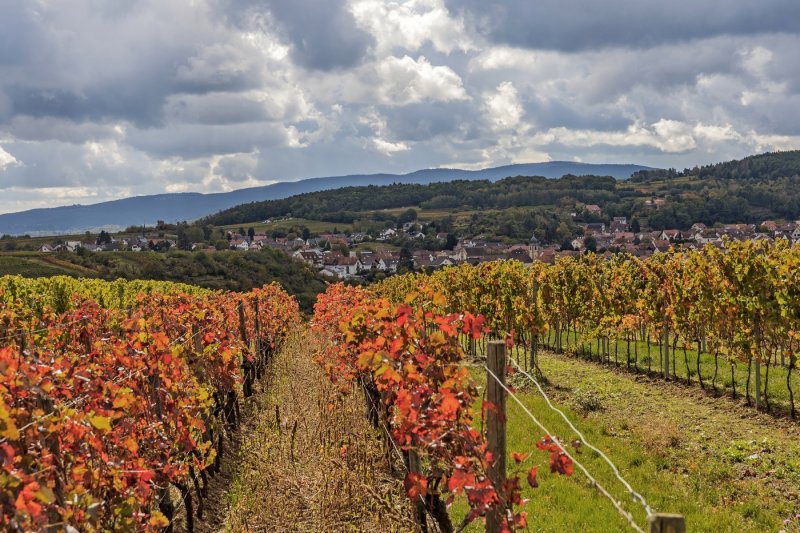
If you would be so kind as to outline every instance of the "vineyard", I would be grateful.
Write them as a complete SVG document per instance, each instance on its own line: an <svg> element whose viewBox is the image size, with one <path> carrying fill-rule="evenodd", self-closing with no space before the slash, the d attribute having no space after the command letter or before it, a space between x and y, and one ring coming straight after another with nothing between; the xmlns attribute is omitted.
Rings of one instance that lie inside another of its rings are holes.
<svg viewBox="0 0 800 533"><path fill-rule="evenodd" d="M645 529L647 521L682 532L684 517L660 514L657 510L680 512L699 530L761 529L795 513L800 472L796 434L797 345L800 340L800 248L738 241L719 249L658 255L649 258L584 256L526 268L514 261L452 267L427 275L400 275L368 288L334 284L319 296L307 332L296 301L275 284L245 293L225 293L172 283L0 277L0 447L3 526L19 531L57 529L170 531L177 522L191 532L206 511L208 491L248 413L255 417L240 461L253 461L234 476L228 527L238 530L281 527L288 520L309 528L348 529L330 513L346 513L349 526L429 531L539 529L554 522L545 504L558 509L560 527L570 530L599 519L595 530ZM617 397L619 412L602 413L604 399L580 390L589 374ZM673 412L694 424L688 434L664 417ZM380 494L408 496L403 504L383 500ZM738 510L748 491L754 492L743 512ZM700 395L713 401L707 409L697 404ZM749 415L768 419L766 423L744 421ZM581 421L567 404L581 407ZM658 406L643 406L651 398L660 398Z"/></svg>
<svg viewBox="0 0 800 533"><path fill-rule="evenodd" d="M786 242L729 242L724 249L709 246L701 252L659 254L643 260L621 254L608 259L593 255L562 259L552 266L539 263L529 270L514 262L498 262L444 269L430 276L413 275L388 279L378 290L393 301L402 301L425 286L442 297L432 308L440 312L456 313L467 312L484 317L489 338L505 340L519 363L537 372L536 350L543 347L640 372L658 373L666 379L678 379L718 393L726 389L734 398L739 394L760 409L781 411L796 416L795 393L799 385L796 370L800 345L800 248L787 246Z"/></svg>
<svg viewBox="0 0 800 533"><path fill-rule="evenodd" d="M720 395L725 389L761 410L795 416L796 353L800 324L800 249L778 244L731 242L723 249L709 247L702 252L663 254L644 260L623 256L607 259L591 255L527 269L517 262L500 262L447 268L430 275L408 275L391 278L368 290L334 286L318 299L313 324L333 337L335 343L317 356L332 382L346 390L354 386L364 391L372 424L385 434L405 466L404 481L409 498L416 502L418 523L449 532L485 516L487 531L505 531L527 527L521 479L537 488L537 466L525 467L529 448L511 452L514 462L506 478L505 402L513 399L541 432L535 448L550 455L550 472L570 476L579 468L611 502L634 530L642 530L631 514L576 461L574 451L551 434L506 383L506 370L522 375L540 391L550 407L560 414L578 438L577 445L590 446L569 419L552 404L538 381L546 379L538 360L542 348L668 380L679 380ZM650 507L599 449L591 448L605 459L635 505L641 504L648 517L653 516ZM454 524L446 509L465 498L468 511L461 525ZM478 388L474 363L486 370L485 386ZM500 420L503 427L499 433L492 429Z"/></svg>
<svg viewBox="0 0 800 533"><path fill-rule="evenodd" d="M2 520L5 528L23 531L78 527L82 530L159 530L169 526L177 506L185 507L190 530L194 514L202 515L204 490L225 452L225 442L240 423L239 398L251 395L253 382L260 377L271 354L300 317L296 301L275 284L244 294L225 294L171 283L78 281L68 278L33 280L9 277L0 279L0 438ZM181 494L179 506L173 503L169 487L175 487Z"/></svg>

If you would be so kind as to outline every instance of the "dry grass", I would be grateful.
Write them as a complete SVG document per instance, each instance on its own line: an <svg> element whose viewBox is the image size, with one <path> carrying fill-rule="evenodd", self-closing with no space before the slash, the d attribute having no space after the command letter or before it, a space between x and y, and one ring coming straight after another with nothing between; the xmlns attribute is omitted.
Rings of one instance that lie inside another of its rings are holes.
<svg viewBox="0 0 800 533"><path fill-rule="evenodd" d="M311 359L312 353L322 345L322 339L306 330L298 330L273 362L265 392L256 396L252 412L255 419L252 429L243 436L240 452L241 463L228 494L230 504L225 528L229 531L413 531L415 527L396 464L376 432L370 427L365 415L363 397L357 393L342 395L338 393Z"/></svg>

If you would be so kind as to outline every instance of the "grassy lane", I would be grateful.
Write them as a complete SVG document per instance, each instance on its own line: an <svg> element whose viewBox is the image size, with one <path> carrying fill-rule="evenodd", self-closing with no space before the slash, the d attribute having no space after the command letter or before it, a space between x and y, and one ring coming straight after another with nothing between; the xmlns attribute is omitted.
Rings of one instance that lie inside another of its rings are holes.
<svg viewBox="0 0 800 533"><path fill-rule="evenodd" d="M748 369L747 361L734 361L733 366L723 354L716 358L711 354L701 352L699 360L696 345L688 346L684 355L683 344L680 340L674 353L670 345L670 374L685 382L689 381L699 388L698 367L706 389L721 392L731 395L735 382L737 398L745 398L748 380L751 402L755 394L755 365ZM781 360L779 356L774 355L770 369L765 363L760 368L762 392L766 390L767 396L762 398L762 409L768 400L771 409L781 413L788 413L790 401L787 383L787 367L779 364ZM659 345L638 341L630 343L630 366L658 373L664 367ZM622 366L628 366L628 344L624 339L616 343L611 339L605 357L608 362ZM568 340L565 332L562 337L563 349L574 351L582 348L587 354L591 352L593 358L597 358L597 345L594 340L581 345L581 335L578 334L577 348L574 334L570 334ZM796 410L800 405L800 371L794 370L789 379L793 391ZM555 344L555 335L550 344ZM788 364L788 358L783 361Z"/></svg>
<svg viewBox="0 0 800 533"><path fill-rule="evenodd" d="M253 426L243 437L240 449L240 466L235 473L228 495L228 509L225 530L233 531L413 531L414 527L399 475L392 475L386 451L376 432L367 424L363 397L359 394L338 395L311 357L322 341L315 335L302 328L293 336L273 363L264 391L254 397Z"/></svg>
<svg viewBox="0 0 800 533"><path fill-rule="evenodd" d="M541 358L542 369L549 380L546 391L591 442L607 454L637 491L641 492L655 510L685 514L689 531L779 531L784 520L800 510L800 433L796 424L758 413L726 398L712 398L693 387L658 381L571 358L544 353ZM525 488L530 531L625 531L626 525L609 502L593 489L577 468L571 478L550 474L547 455L534 449L542 433L511 398L508 402L508 451L533 452L521 466L522 480L532 464L539 464L539 489ZM552 412L538 393L519 375L510 378L527 407L556 435L567 443L576 438L557 414ZM645 512L633 502L599 456L584 447L576 455L606 488L619 498L641 526L646 524ZM467 507L458 501L450 511L455 523L463 517ZM477 366L473 373L480 382L485 384L485 371ZM469 531L483 530L477 523Z"/></svg>

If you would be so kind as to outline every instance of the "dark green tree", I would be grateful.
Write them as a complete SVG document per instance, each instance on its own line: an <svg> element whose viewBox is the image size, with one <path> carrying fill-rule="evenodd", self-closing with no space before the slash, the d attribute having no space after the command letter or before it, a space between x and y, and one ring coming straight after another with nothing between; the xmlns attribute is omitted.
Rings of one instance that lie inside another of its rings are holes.
<svg viewBox="0 0 800 533"><path fill-rule="evenodd" d="M398 269L398 273L402 274L403 273L412 272L414 268L412 251L409 243L405 243L402 247L399 254Z"/></svg>
<svg viewBox="0 0 800 533"><path fill-rule="evenodd" d="M417 220L418 214L416 210L412 208L409 208L401 214L398 218L398 223L403 224L409 222L413 222Z"/></svg>
<svg viewBox="0 0 800 533"><path fill-rule="evenodd" d="M597 252L597 242L595 237L591 235L588 236L584 238L584 246L587 251L593 252Z"/></svg>
<svg viewBox="0 0 800 533"><path fill-rule="evenodd" d="M177 232L177 245L178 249L185 250L191 250L191 243L188 237L185 229L181 225Z"/></svg>

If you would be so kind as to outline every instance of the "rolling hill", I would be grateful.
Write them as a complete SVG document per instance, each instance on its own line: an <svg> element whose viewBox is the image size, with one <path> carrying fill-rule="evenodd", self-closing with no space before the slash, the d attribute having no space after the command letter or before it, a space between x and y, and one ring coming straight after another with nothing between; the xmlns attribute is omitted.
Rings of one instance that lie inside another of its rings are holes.
<svg viewBox="0 0 800 533"><path fill-rule="evenodd" d="M486 180L495 181L509 176L534 175L557 178L567 174L612 176L618 179L627 179L635 172L650 169L644 166L629 164L593 164L569 162L547 162L503 166L473 171L454 169L427 169L401 175L395 174L352 175L315 178L219 193L206 194L194 193L178 193L141 196L89 205L77 205L37 209L0 215L0 234L17 235L27 234L34 235L80 233L84 231L119 230L132 225L153 224L160 219L169 222L190 221L238 205L251 202L286 198L298 194L362 185L386 185L394 183L421 184L459 180Z"/></svg>

